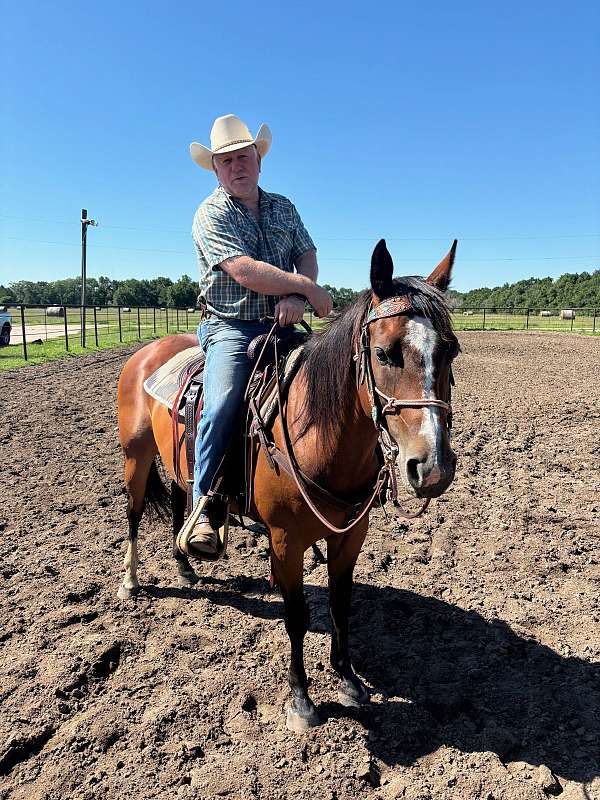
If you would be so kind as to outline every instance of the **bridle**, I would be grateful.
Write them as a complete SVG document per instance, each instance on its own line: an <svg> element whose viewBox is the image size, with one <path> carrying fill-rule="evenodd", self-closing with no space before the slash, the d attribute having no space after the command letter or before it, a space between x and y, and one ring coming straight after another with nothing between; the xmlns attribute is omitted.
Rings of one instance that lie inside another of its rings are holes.
<svg viewBox="0 0 600 800"><path fill-rule="evenodd" d="M365 382L371 407L371 417L377 432L377 438L383 458L372 494L365 501L355 504L347 503L316 484L303 473L296 461L289 433L280 387L278 364L277 339L274 325L267 340L273 336L275 355L275 370L278 406L283 436L283 452L273 445L267 449L269 456L291 475L300 493L310 510L324 526L334 533L344 534L355 527L366 515L378 500L383 504L388 493L399 514L406 519L417 518L424 513L430 502L428 497L417 512L411 513L402 508L398 501L398 490L395 471L395 464L399 449L397 442L389 431L385 419L386 415L399 414L402 408L437 407L446 411L446 425L451 428L451 403L435 399L422 398L405 400L386 395L376 386L370 356L370 342L369 325L375 320L402 315L414 311L409 296L397 296L370 307L362 324L353 357L356 363L356 378L357 390ZM316 507L310 496L309 491L322 502L334 508L350 510L351 518L345 526L341 528L331 524ZM385 405L381 406L379 398L385 401ZM451 372L449 384L453 384Z"/></svg>
<svg viewBox="0 0 600 800"><path fill-rule="evenodd" d="M446 423L449 430L452 423L452 410L450 400L450 388L454 383L452 373L450 371L449 394L448 402L431 398L401 399L387 395L376 386L371 360L371 349L369 327L372 322L379 320L403 315L414 311L410 297L406 294L387 299L376 305L371 305L361 326L360 333L355 346L354 359L356 363L356 376L357 390L365 382L371 409L371 416L378 435L378 442L383 455L384 464L389 480L390 499L405 518L415 518L423 514L431 501L428 497L418 512L409 515L399 505L395 466L399 450L399 446L387 427L386 416L400 414L403 408L420 408L429 407L440 408L446 412ZM381 406L381 400L386 402Z"/></svg>

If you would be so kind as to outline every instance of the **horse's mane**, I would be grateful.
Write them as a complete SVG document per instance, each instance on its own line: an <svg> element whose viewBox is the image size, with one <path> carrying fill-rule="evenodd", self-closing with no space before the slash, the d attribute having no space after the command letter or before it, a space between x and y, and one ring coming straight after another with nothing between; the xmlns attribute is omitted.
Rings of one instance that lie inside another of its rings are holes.
<svg viewBox="0 0 600 800"><path fill-rule="evenodd" d="M329 322L323 331L315 333L307 342L304 357L306 393L300 414L301 426L300 437L314 426L329 440L339 434L339 428L352 400L356 374L353 366L354 344L360 332L360 328L367 314L372 296L371 289L361 291L355 301ZM394 279L392 296L409 295L415 314L430 319L436 331L444 341L453 341L454 337L449 309L444 294L421 278L412 276Z"/></svg>

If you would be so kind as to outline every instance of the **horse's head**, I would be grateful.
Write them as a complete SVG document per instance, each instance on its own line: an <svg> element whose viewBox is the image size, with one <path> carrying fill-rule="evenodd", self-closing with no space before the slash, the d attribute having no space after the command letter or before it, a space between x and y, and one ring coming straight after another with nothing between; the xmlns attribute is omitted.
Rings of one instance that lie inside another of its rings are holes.
<svg viewBox="0 0 600 800"><path fill-rule="evenodd" d="M450 445L450 407L451 363L459 351L458 342L453 332L444 294L449 284L456 246L456 240L449 253L425 281L415 278L393 279L393 263L384 240L380 240L373 253L371 267L371 311L363 326L363 347L368 345L371 375L363 382L360 393L363 407L367 413L372 413L373 397L385 424L398 446L397 468L406 489L416 497L437 497L446 490L455 475L456 457ZM369 377L372 385L369 391Z"/></svg>

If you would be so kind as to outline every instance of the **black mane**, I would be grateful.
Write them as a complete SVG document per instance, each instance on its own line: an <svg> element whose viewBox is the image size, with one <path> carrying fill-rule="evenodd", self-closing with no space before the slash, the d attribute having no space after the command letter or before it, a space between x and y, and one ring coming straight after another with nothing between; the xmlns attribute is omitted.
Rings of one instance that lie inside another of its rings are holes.
<svg viewBox="0 0 600 800"><path fill-rule="evenodd" d="M361 292L356 300L332 320L322 332L315 333L307 342L304 358L306 382L306 395L301 414L301 436L314 426L327 438L335 436L353 398L355 372L353 359L354 345L371 303L372 293L369 288ZM419 277L402 277L393 280L393 296L406 295L410 297L415 315L423 316L431 320L436 331L444 341L454 341L450 312L443 293Z"/></svg>

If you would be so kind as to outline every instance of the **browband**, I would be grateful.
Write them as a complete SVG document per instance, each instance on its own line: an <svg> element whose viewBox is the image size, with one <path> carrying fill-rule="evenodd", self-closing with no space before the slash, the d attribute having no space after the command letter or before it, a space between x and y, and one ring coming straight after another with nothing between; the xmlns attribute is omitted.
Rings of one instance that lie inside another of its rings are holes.
<svg viewBox="0 0 600 800"><path fill-rule="evenodd" d="M413 308L409 295L402 295L390 298L383 301L376 306L372 307L367 316L364 323L365 326L375 320L394 316L402 314L412 310Z"/></svg>

